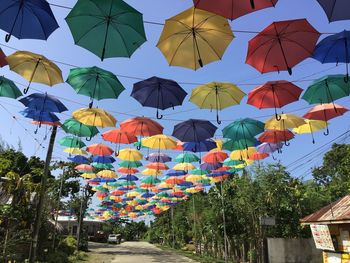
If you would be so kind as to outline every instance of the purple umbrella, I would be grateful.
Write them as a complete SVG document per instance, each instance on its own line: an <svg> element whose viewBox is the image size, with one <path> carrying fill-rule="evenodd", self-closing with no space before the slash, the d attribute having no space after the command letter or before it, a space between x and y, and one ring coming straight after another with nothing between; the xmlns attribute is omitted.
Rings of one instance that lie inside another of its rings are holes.
<svg viewBox="0 0 350 263"><path fill-rule="evenodd" d="M350 19L350 14L349 10L350 6L350 2L347 0L317 0L318 2L324 10L328 18L329 22L337 21L342 20L346 20Z"/></svg>
<svg viewBox="0 0 350 263"><path fill-rule="evenodd" d="M172 158L169 156L163 153L151 153L153 154L149 154L145 159L150 162L155 162L162 163L171 162Z"/></svg>
<svg viewBox="0 0 350 263"><path fill-rule="evenodd" d="M206 120L193 119L189 119L189 120L179 123L175 126L172 135L178 139L183 142L201 142L213 137L217 129L217 127L210 122Z"/></svg>
<svg viewBox="0 0 350 263"><path fill-rule="evenodd" d="M184 99L187 95L187 92L180 87L178 83L172 80L155 77L151 77L151 78L135 83L132 91L131 96L141 103L142 106L151 107L157 109L157 119L162 119L163 115L159 115L159 109L164 110L170 108L174 108L175 106L182 105Z"/></svg>
<svg viewBox="0 0 350 263"><path fill-rule="evenodd" d="M284 143L278 142L277 144L271 143L263 143L257 146L257 151L261 153L272 153L276 151L278 151L282 148L283 144Z"/></svg>
<svg viewBox="0 0 350 263"><path fill-rule="evenodd" d="M224 165L221 164L223 163L202 163L200 166L200 167L202 170L206 170L211 171L216 170Z"/></svg>
<svg viewBox="0 0 350 263"><path fill-rule="evenodd" d="M120 178L117 179L119 180L134 181L138 181L139 179L139 178L133 175L128 174L128 175L120 177Z"/></svg>

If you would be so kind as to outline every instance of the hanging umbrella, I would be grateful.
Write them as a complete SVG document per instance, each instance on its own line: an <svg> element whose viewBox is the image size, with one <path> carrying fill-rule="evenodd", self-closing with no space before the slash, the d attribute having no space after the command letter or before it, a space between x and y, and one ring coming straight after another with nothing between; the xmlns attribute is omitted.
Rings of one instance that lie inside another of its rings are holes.
<svg viewBox="0 0 350 263"><path fill-rule="evenodd" d="M103 156L108 156L112 155L113 151L111 148L106 145L102 144L92 144L86 148L87 151L94 155Z"/></svg>
<svg viewBox="0 0 350 263"><path fill-rule="evenodd" d="M93 162L101 163L106 164L110 164L115 162L116 160L111 156L102 156L96 155L98 156L93 156L92 159Z"/></svg>
<svg viewBox="0 0 350 263"><path fill-rule="evenodd" d="M276 119L281 119L277 113L277 108L281 108L286 105L299 100L299 98L303 90L297 86L290 82L282 80L279 81L270 81L263 85L257 87L251 91L248 95L248 99L247 103L260 109L265 108L274 108L275 110Z"/></svg>
<svg viewBox="0 0 350 263"><path fill-rule="evenodd" d="M325 129L329 126L328 125L326 121L320 120L313 120L305 119L306 124L305 124L293 129L293 132L297 134L311 133L313 145L315 142L315 141L313 133L320 130Z"/></svg>
<svg viewBox="0 0 350 263"><path fill-rule="evenodd" d="M8 65L6 58L6 56L1 48L0 49L0 67L4 67L4 66Z"/></svg>
<svg viewBox="0 0 350 263"><path fill-rule="evenodd" d="M130 144L136 142L137 142L137 137L132 134L128 132L126 132L120 129L113 129L111 130L106 132L102 134L102 138L107 141L109 141L118 145L116 149L116 155L118 155L120 148L120 144Z"/></svg>
<svg viewBox="0 0 350 263"><path fill-rule="evenodd" d="M170 185L176 185L181 183L184 182L184 179L179 177L170 177L166 179L165 182L166 183Z"/></svg>
<svg viewBox="0 0 350 263"><path fill-rule="evenodd" d="M345 81L348 82L349 80L349 68L348 68L350 61L350 31L343 30L342 32L328 36L318 43L314 51L313 58L321 62L322 64L327 63L346 63L346 76Z"/></svg>
<svg viewBox="0 0 350 263"><path fill-rule="evenodd" d="M157 46L161 51L170 65L184 67L196 70L196 69L214 61L221 59L228 45L230 44L234 37L227 19L209 12L192 7L189 9L173 17L166 20L165 25L159 40Z"/></svg>
<svg viewBox="0 0 350 263"><path fill-rule="evenodd" d="M163 153L153 153L151 154L150 154L144 158L148 161L153 162L163 163L170 162L172 161L172 158L169 156Z"/></svg>
<svg viewBox="0 0 350 263"><path fill-rule="evenodd" d="M192 90L192 94L190 100L190 101L198 106L202 109L216 109L217 117L217 123L221 125L221 121L219 119L219 110L221 110L231 106L240 104L241 100L246 94L239 89L236 85L229 83L216 82L212 82L205 85L200 86Z"/></svg>
<svg viewBox="0 0 350 263"><path fill-rule="evenodd" d="M89 159L88 159L85 157L81 155L77 155L73 157L68 157L69 160L76 163L84 164L88 164L90 163Z"/></svg>
<svg viewBox="0 0 350 263"><path fill-rule="evenodd" d="M79 148L67 148L63 151L65 152L73 155L87 155L87 152Z"/></svg>
<svg viewBox="0 0 350 263"><path fill-rule="evenodd" d="M248 14L265 8L274 7L279 0L217 0L214 2L211 0L193 0L195 7L210 12L220 15L228 19L233 20Z"/></svg>
<svg viewBox="0 0 350 263"><path fill-rule="evenodd" d="M53 122L47 121L40 121L32 120L32 122L31 123L35 125L39 125L41 124L43 125L54 126L58 127L62 125L61 122L57 121Z"/></svg>
<svg viewBox="0 0 350 263"><path fill-rule="evenodd" d="M277 151L279 152L277 153L281 153L281 150L283 146L283 143L279 142L277 143L263 143L256 147L256 150L260 153L265 153L269 154L274 152ZM252 157L248 159L255 160ZM274 160L276 159L274 158L276 157L272 156Z"/></svg>
<svg viewBox="0 0 350 263"><path fill-rule="evenodd" d="M115 172L110 170L103 170L101 171L96 174L98 177L105 178L116 178L117 176Z"/></svg>
<svg viewBox="0 0 350 263"><path fill-rule="evenodd" d="M122 167L117 170L119 173L126 174L135 174L139 172L140 171L134 168L126 168Z"/></svg>
<svg viewBox="0 0 350 263"><path fill-rule="evenodd" d="M182 105L184 98L187 96L187 92L180 87L179 84L172 80L155 77L151 77L151 78L135 83L132 91L131 96L139 102L143 106L149 107L157 109L157 119L162 119L164 115L159 115L159 109L163 110L177 106Z"/></svg>
<svg viewBox="0 0 350 263"><path fill-rule="evenodd" d="M275 143L281 142L283 141L285 142L290 140L294 138L294 134L290 131L286 129L287 130L267 130L258 138L260 142Z"/></svg>
<svg viewBox="0 0 350 263"><path fill-rule="evenodd" d="M222 167L222 163L218 162L214 163L203 163L200 165L200 169L204 170L211 171L215 170L221 167Z"/></svg>
<svg viewBox="0 0 350 263"><path fill-rule="evenodd" d="M0 97L6 97L15 99L21 96L22 96L22 94L21 92L15 84L14 82L2 76L0 76Z"/></svg>
<svg viewBox="0 0 350 263"><path fill-rule="evenodd" d="M251 156L250 156L249 160L258 161L266 158L270 156L268 155L270 154L266 153L257 152L255 153Z"/></svg>
<svg viewBox="0 0 350 263"><path fill-rule="evenodd" d="M103 109L93 108L82 108L78 110L77 110L72 113L73 118L86 125L96 126L104 128L109 127L115 127L117 120L110 114L104 110Z"/></svg>
<svg viewBox="0 0 350 263"><path fill-rule="evenodd" d="M91 165L92 166L97 169L111 170L114 169L113 165L109 163L104 163L95 162L91 163Z"/></svg>
<svg viewBox="0 0 350 263"><path fill-rule="evenodd" d="M44 56L27 51L17 51L6 58L7 61L11 70L17 73L30 82L24 90L24 94L27 93L32 82L40 83L51 86L64 82L61 71L57 65L45 57Z"/></svg>
<svg viewBox="0 0 350 263"><path fill-rule="evenodd" d="M201 142L213 137L217 129L217 127L207 120L189 119L189 120L179 123L174 126L174 129L172 135L178 139L183 142Z"/></svg>
<svg viewBox="0 0 350 263"><path fill-rule="evenodd" d="M248 138L236 140L228 140L222 144L224 145L221 147L225 150L231 151L236 150L244 149L247 147L252 147L256 146L260 144L260 142L258 141L253 137L249 138Z"/></svg>
<svg viewBox="0 0 350 263"><path fill-rule="evenodd" d="M178 166L176 167L176 164L175 167L177 168L179 168L177 169L172 169L168 170L166 175L169 176L182 176L186 175L187 172L182 168L187 168L188 164L183 165L185 166ZM192 170L191 168L190 170Z"/></svg>
<svg viewBox="0 0 350 263"><path fill-rule="evenodd" d="M148 164L147 163L146 168L158 170L168 170L169 168L166 164L157 162L153 162Z"/></svg>
<svg viewBox="0 0 350 263"><path fill-rule="evenodd" d="M116 76L111 72L102 69L97 67L91 67L87 68L77 68L71 69L68 78L66 82L79 94L87 96L91 98L91 101L88 108L91 108L93 104L93 100L95 99L99 100L111 98L112 99L117 99L119 96L125 89Z"/></svg>
<svg viewBox="0 0 350 263"><path fill-rule="evenodd" d="M149 148L154 149L159 149L157 150L164 149L171 149L175 147L176 145L176 141L172 138L168 136L161 134L157 135L155 135L144 139L142 140L142 144Z"/></svg>
<svg viewBox="0 0 350 263"><path fill-rule="evenodd" d="M181 163L188 163L197 162L201 159L198 156L193 153L182 153L184 154L179 154L175 159L176 162Z"/></svg>
<svg viewBox="0 0 350 263"><path fill-rule="evenodd" d="M38 124L37 128L34 133L36 134L38 130L38 127L41 127L42 123L45 122L55 122L59 121L59 119L54 113L50 112L43 111L39 110L32 109L30 108L26 108L26 109L20 112L24 117L29 118L37 122Z"/></svg>
<svg viewBox="0 0 350 263"><path fill-rule="evenodd" d="M349 2L345 0L317 0L318 2L324 10L328 18L329 22L332 22L342 20L346 20L350 19L350 15L347 11L349 7Z"/></svg>
<svg viewBox="0 0 350 263"><path fill-rule="evenodd" d="M67 136L62 138L61 138L58 143L62 146L64 146L72 148L82 148L86 146L86 144L78 138L73 136Z"/></svg>
<svg viewBox="0 0 350 263"><path fill-rule="evenodd" d="M149 176L158 176L162 175L162 171L153 169L145 168L147 169L144 169L141 173L142 175Z"/></svg>
<svg viewBox="0 0 350 263"><path fill-rule="evenodd" d="M189 163L180 163L176 164L173 168L173 170L178 171L183 171L187 172L196 168L193 164ZM168 173L169 176L172 173ZM171 175L175 176L174 174ZM176 176L178 176L177 174Z"/></svg>
<svg viewBox="0 0 350 263"><path fill-rule="evenodd" d="M118 157L120 159L126 161L137 161L142 160L143 156L140 152L134 149L127 148L125 149L120 150Z"/></svg>
<svg viewBox="0 0 350 263"><path fill-rule="evenodd" d="M270 119L266 121L265 126L266 129L271 130L278 130L282 131L288 129L296 128L300 126L305 124L305 123L304 119L296 115L292 114L281 114L281 119L279 120L274 119L276 118L270 118Z"/></svg>
<svg viewBox="0 0 350 263"><path fill-rule="evenodd" d="M88 171L92 171L95 169L90 165L85 164L81 164L77 166L73 169L80 171L84 171L84 172Z"/></svg>
<svg viewBox="0 0 350 263"><path fill-rule="evenodd" d="M134 175L130 174L126 174L128 175L123 176L117 179L120 180L133 181L137 181L140 179Z"/></svg>
<svg viewBox="0 0 350 263"><path fill-rule="evenodd" d="M231 152L230 157L233 160L245 160L250 159L250 157L254 155L257 152L255 148L253 147L248 147L248 149L240 150L238 150Z"/></svg>
<svg viewBox="0 0 350 263"><path fill-rule="evenodd" d="M244 140L251 139L255 136L263 132L264 130L264 123L261 122L250 118L246 118L242 119L239 119L233 122L223 129L223 134L224 138L228 138L234 140ZM248 146L248 140L246 143L246 149Z"/></svg>
<svg viewBox="0 0 350 263"><path fill-rule="evenodd" d="M188 142L184 143L183 148L184 151L198 152L200 153L209 151L215 148L216 148L216 143L212 141L208 140L204 141L196 142Z"/></svg>
<svg viewBox="0 0 350 263"><path fill-rule="evenodd" d="M12 35L20 39L34 39L47 40L51 33L56 30L59 26L53 14L48 2L44 0L27 0L23 1L3 0L0 7L0 28L8 33L5 38L5 41L8 42Z"/></svg>
<svg viewBox="0 0 350 263"><path fill-rule="evenodd" d="M244 161L238 160L233 160L230 158L226 158L228 159L224 160L223 165L227 166L232 167L239 165L244 164Z"/></svg>
<svg viewBox="0 0 350 263"><path fill-rule="evenodd" d="M228 157L227 153L226 153L222 151L217 150L213 150L203 156L203 161L207 163L213 163L222 162Z"/></svg>
<svg viewBox="0 0 350 263"><path fill-rule="evenodd" d="M61 127L66 133L69 133L79 137L89 137L91 138L100 132L98 130L95 126L85 125L75 119L71 118L65 121Z"/></svg>
<svg viewBox="0 0 350 263"><path fill-rule="evenodd" d="M119 57L130 57L138 47L140 47L146 40L143 23L142 14L121 0L117 1L103 0L79 0L68 15L66 20L76 44L90 51L102 59L103 62L104 58Z"/></svg>
<svg viewBox="0 0 350 263"><path fill-rule="evenodd" d="M49 95L46 93L43 94L39 93L34 93L21 99L19 101L27 107L31 109L46 112L56 112L60 113L68 110L62 102L53 96Z"/></svg>
<svg viewBox="0 0 350 263"><path fill-rule="evenodd" d="M246 62L262 73L287 70L292 75L292 68L299 63L312 55L320 33L311 26L306 19L298 19L296 20L292 20L275 22L266 28L251 40L249 42L248 52Z"/></svg>
<svg viewBox="0 0 350 263"><path fill-rule="evenodd" d="M141 167L144 165L139 161L123 161L119 163L120 168L121 167L130 168L136 168Z"/></svg>

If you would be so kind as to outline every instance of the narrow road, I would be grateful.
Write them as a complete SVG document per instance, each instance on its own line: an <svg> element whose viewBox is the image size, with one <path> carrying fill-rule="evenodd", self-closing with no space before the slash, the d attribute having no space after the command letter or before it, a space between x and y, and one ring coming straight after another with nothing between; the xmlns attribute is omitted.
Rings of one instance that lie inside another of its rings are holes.
<svg viewBox="0 0 350 263"><path fill-rule="evenodd" d="M196 261L175 253L162 250L153 245L146 242L125 242L121 244L117 245L113 245L104 243L95 243L89 242L89 250L92 252L89 252L90 257L89 262L102 263L147 263L152 262L167 263L178 262L180 263L191 262L195 263Z"/></svg>

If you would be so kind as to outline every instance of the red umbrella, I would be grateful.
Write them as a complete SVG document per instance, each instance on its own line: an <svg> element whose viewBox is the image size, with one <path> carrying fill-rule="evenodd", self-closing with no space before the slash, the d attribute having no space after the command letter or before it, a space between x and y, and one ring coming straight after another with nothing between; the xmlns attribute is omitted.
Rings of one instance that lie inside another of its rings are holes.
<svg viewBox="0 0 350 263"><path fill-rule="evenodd" d="M106 132L102 134L102 138L106 141L107 141L118 144L118 146L116 150L116 155L119 156L120 144L130 144L138 141L136 136L128 132L124 131L120 129L113 129L111 130Z"/></svg>
<svg viewBox="0 0 350 263"><path fill-rule="evenodd" d="M265 84L255 88L248 94L248 99L247 103L256 107L260 109L265 108L275 108L276 119L280 119L277 113L277 108L280 108L288 104L299 100L299 98L303 90L297 86L290 82L283 80L278 81L270 81Z"/></svg>
<svg viewBox="0 0 350 263"><path fill-rule="evenodd" d="M183 148L184 142L178 141L177 141L177 143L176 147L171 150L182 151L185 149Z"/></svg>
<svg viewBox="0 0 350 263"><path fill-rule="evenodd" d="M306 113L303 117L307 119L327 121L334 118L342 115L348 111L348 109L340 105L332 103L328 103L330 104L324 104L318 105L313 108ZM327 130L324 134L324 135L328 135L329 134L328 123L327 126Z"/></svg>
<svg viewBox="0 0 350 263"><path fill-rule="evenodd" d="M146 165L147 168L156 170L160 171L158 170L168 170L169 168L166 164L157 162L155 163L150 163Z"/></svg>
<svg viewBox="0 0 350 263"><path fill-rule="evenodd" d="M315 47L320 34L317 30L312 27L306 19L298 19L296 20L292 20L275 22L266 28L251 40L249 42L248 52L246 62L262 73L287 70L292 75L292 67L309 57L312 56Z"/></svg>
<svg viewBox="0 0 350 263"><path fill-rule="evenodd" d="M120 196L126 193L124 192L126 191L119 190L115 190L113 191L109 194L116 196Z"/></svg>
<svg viewBox="0 0 350 263"><path fill-rule="evenodd" d="M135 174L139 172L138 169L132 168L128 168L122 167L117 170L119 173L126 174Z"/></svg>
<svg viewBox="0 0 350 263"><path fill-rule="evenodd" d="M81 164L77 166L76 165L75 170L84 171L92 171L95 169L91 166L86 164Z"/></svg>
<svg viewBox="0 0 350 263"><path fill-rule="evenodd" d="M258 152L254 153L251 157L250 155L249 160L255 160L253 161L260 160L267 158L269 155L268 153L263 153Z"/></svg>
<svg viewBox="0 0 350 263"><path fill-rule="evenodd" d="M228 154L222 151L212 151L203 156L203 161L207 163L215 163L222 162L226 159L228 158Z"/></svg>
<svg viewBox="0 0 350 263"><path fill-rule="evenodd" d="M108 156L112 155L113 151L111 148L103 144L94 144L89 146L85 149L89 152L94 155L103 156Z"/></svg>
<svg viewBox="0 0 350 263"><path fill-rule="evenodd" d="M195 7L204 10L223 16L231 20L235 19L258 10L270 7L274 7L278 0L214 0L193 0Z"/></svg>
<svg viewBox="0 0 350 263"><path fill-rule="evenodd" d="M8 65L8 63L6 59L5 60L6 56L0 47L0 67L4 67L4 66Z"/></svg>
<svg viewBox="0 0 350 263"><path fill-rule="evenodd" d="M173 176L168 178L164 181L168 184L173 185L180 184L184 182L184 179L179 177Z"/></svg>
<svg viewBox="0 0 350 263"><path fill-rule="evenodd" d="M283 142L288 141L294 138L294 134L291 131L287 130L266 130L258 139L260 142L273 143L275 144L279 142Z"/></svg>

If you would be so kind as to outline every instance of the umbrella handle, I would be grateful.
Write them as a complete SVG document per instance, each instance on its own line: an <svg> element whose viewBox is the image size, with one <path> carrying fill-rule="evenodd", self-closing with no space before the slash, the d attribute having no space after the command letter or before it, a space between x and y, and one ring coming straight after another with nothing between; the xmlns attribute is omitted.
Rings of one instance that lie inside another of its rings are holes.
<svg viewBox="0 0 350 263"><path fill-rule="evenodd" d="M255 9L255 4L254 0L250 0L251 8L254 9Z"/></svg>
<svg viewBox="0 0 350 263"><path fill-rule="evenodd" d="M198 62L201 68L203 67L203 63L201 57L200 59L199 57Z"/></svg>
<svg viewBox="0 0 350 263"><path fill-rule="evenodd" d="M349 82L349 74L347 74L344 78L344 82L347 83Z"/></svg>
<svg viewBox="0 0 350 263"><path fill-rule="evenodd" d="M29 90L29 84L23 91L24 94L27 94Z"/></svg>
<svg viewBox="0 0 350 263"><path fill-rule="evenodd" d="M277 121L280 121L282 117L278 114L276 112L275 117Z"/></svg>
<svg viewBox="0 0 350 263"><path fill-rule="evenodd" d="M273 160L277 160L277 159L273 154L272 156Z"/></svg>
<svg viewBox="0 0 350 263"><path fill-rule="evenodd" d="M9 42L12 35L10 34L6 34L5 37L5 42L8 43Z"/></svg>
<svg viewBox="0 0 350 263"><path fill-rule="evenodd" d="M292 70L289 66L288 69L287 68L289 75L292 75Z"/></svg>
<svg viewBox="0 0 350 263"><path fill-rule="evenodd" d="M135 148L137 148L137 150L141 150L141 145L139 145Z"/></svg>
<svg viewBox="0 0 350 263"><path fill-rule="evenodd" d="M93 100L91 100L91 102L89 104L89 108L91 109L93 105Z"/></svg>
<svg viewBox="0 0 350 263"><path fill-rule="evenodd" d="M118 157L119 155L119 150L117 151L115 151L115 156Z"/></svg>
<svg viewBox="0 0 350 263"><path fill-rule="evenodd" d="M91 141L92 140L92 136L88 137L90 138L86 138L86 141Z"/></svg>
<svg viewBox="0 0 350 263"><path fill-rule="evenodd" d="M329 135L329 130L327 126L327 131L323 133L326 137L327 136Z"/></svg>
<svg viewBox="0 0 350 263"><path fill-rule="evenodd" d="M34 132L34 134L37 134L38 132L38 125L36 129Z"/></svg>
<svg viewBox="0 0 350 263"><path fill-rule="evenodd" d="M290 146L290 142L286 141L285 140L285 144L284 142L285 146Z"/></svg>
<svg viewBox="0 0 350 263"><path fill-rule="evenodd" d="M222 122L220 121L218 113L217 114L216 119L218 124L220 125Z"/></svg>
<svg viewBox="0 0 350 263"><path fill-rule="evenodd" d="M163 117L163 115L160 115L158 109L157 110L157 114L156 115L157 119L162 119Z"/></svg>

